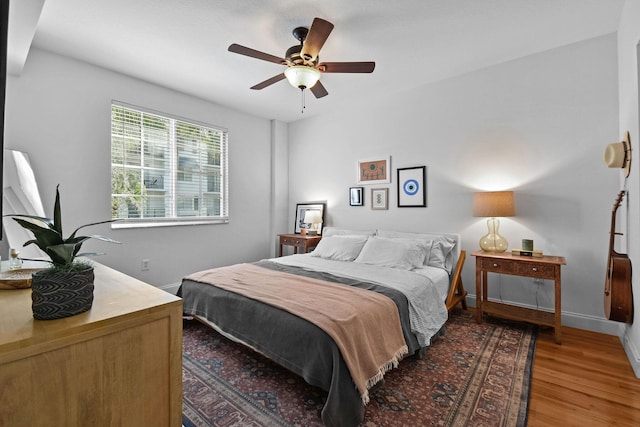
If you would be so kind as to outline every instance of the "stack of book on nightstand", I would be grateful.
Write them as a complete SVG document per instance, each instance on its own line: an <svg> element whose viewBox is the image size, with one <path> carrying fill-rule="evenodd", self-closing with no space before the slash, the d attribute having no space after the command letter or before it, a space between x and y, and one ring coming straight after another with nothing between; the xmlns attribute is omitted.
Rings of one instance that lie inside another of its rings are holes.
<svg viewBox="0 0 640 427"><path fill-rule="evenodd" d="M543 257L543 253L542 250L530 250L516 249L512 249L512 255L522 256L539 257Z"/></svg>

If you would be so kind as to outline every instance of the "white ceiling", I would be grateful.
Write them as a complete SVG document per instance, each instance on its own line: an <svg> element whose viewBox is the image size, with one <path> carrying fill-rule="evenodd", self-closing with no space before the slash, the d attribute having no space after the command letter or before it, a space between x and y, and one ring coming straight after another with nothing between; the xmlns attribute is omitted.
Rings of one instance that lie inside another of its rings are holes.
<svg viewBox="0 0 640 427"><path fill-rule="evenodd" d="M354 108L374 97L380 97L520 57L616 31L624 0L221 0L11 0L9 51L9 72L21 73L30 45L84 61L262 117L290 122L335 109ZM253 85L282 72L283 66L227 52L228 45L236 43L283 58L286 49L298 43L291 33L296 26L310 26L314 17L321 17L336 25L320 53L321 61L376 61L376 70L371 74L325 74L320 78L330 95L319 100L307 92L305 113L301 115L301 96L299 90L282 81L260 91L249 90Z"/></svg>

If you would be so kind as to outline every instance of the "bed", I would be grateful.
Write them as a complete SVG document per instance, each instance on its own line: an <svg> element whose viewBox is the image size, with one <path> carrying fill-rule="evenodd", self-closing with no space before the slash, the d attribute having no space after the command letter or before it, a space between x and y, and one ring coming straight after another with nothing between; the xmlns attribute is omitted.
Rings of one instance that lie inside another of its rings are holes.
<svg viewBox="0 0 640 427"><path fill-rule="evenodd" d="M321 416L326 426L357 426L363 421L369 390L382 380L386 372L396 366L406 355L422 354L443 327L449 311L459 303L466 309L465 295L461 275L466 253L460 249L460 235L444 233L410 233L385 230L353 230L325 227L322 239L313 252L212 269L190 274L182 280L179 294L183 299L183 312L208 325L227 337L248 346L302 377L306 382L329 392Z"/></svg>

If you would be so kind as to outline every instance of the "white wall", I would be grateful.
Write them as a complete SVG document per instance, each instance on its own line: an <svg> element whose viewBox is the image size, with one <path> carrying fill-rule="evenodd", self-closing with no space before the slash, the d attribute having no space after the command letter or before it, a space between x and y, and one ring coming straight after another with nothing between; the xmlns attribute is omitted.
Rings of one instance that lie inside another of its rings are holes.
<svg viewBox="0 0 640 427"><path fill-rule="evenodd" d="M623 205L622 214L627 214L626 230L622 229L627 236L626 247L621 250L628 253L635 271L632 277L632 284L635 310L634 323L625 327L621 337L629 358L634 369L636 376L640 377L640 299L640 276L638 268L640 264L640 204L639 197L640 193L639 172L640 163L639 148L640 144L639 79L639 67L640 57L638 45L640 40L640 2L629 0L625 3L618 32L619 83L619 111L620 119L619 135L629 130L632 144L632 160L631 173L627 180L628 195L627 204ZM624 181L620 173L621 189Z"/></svg>
<svg viewBox="0 0 640 427"><path fill-rule="evenodd" d="M271 167L272 171L271 184L272 199L271 202L271 230L270 234L273 238L270 256L273 257L278 255L279 241L277 234L284 233L291 233L293 230L293 226L287 227L287 221L289 209L288 188L289 183L288 178L288 125L282 122L276 121L272 121L271 133L272 149L272 160Z"/></svg>
<svg viewBox="0 0 640 427"><path fill-rule="evenodd" d="M273 245L270 211L271 190L271 122L83 63L33 48L20 77L8 76L5 147L29 152L47 214L52 215L56 184L60 184L65 235L79 225L110 218L110 103L112 99L227 128L229 132L230 172L230 223L225 225L189 226L140 229L112 230L108 225L85 229L86 233L107 235L122 242L122 246L93 241L86 242L82 250L108 252L96 260L161 288L178 282L185 274L206 268L268 257ZM141 272L141 259L150 259L150 271Z"/></svg>
<svg viewBox="0 0 640 427"><path fill-rule="evenodd" d="M536 248L550 254L566 256L567 264L563 269L563 321L565 325L615 332L616 325L603 319L603 292L611 207L618 190L618 173L603 166L602 153L607 144L618 140L616 35L612 34L484 69L381 100L372 95L357 110L345 111L292 123L289 128L290 184L290 203L322 199L328 200L328 225L355 228L381 228L422 231L444 231L461 233L468 254L478 249L478 239L487 232L485 219L472 217L472 193L477 190L515 190L517 216L503 219L501 232L510 242L510 247L520 247L521 238L534 238ZM365 207L349 207L347 189L356 184L356 160L391 154L393 171L391 184L379 186L390 188L390 208L386 211L371 211L370 206L370 186L366 186ZM553 308L553 287L550 281L537 288L530 279L491 275L489 296L528 306ZM427 165L428 208L397 208L395 168ZM468 256L463 275L465 286L471 294L475 294L475 258Z"/></svg>

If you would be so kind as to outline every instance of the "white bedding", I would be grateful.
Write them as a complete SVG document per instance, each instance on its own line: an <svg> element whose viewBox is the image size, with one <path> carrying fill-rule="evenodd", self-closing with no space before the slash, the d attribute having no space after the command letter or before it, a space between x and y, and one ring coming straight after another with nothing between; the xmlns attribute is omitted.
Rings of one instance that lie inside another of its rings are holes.
<svg viewBox="0 0 640 427"><path fill-rule="evenodd" d="M450 277L445 270L435 267L426 266L419 269L412 270L412 272L426 277L434 284L443 302L446 302L450 286Z"/></svg>
<svg viewBox="0 0 640 427"><path fill-rule="evenodd" d="M417 269L412 271L351 262L338 261L315 257L308 254L299 254L285 257L269 259L271 261L285 265L320 271L324 271L335 275L362 280L395 289L403 293L407 298L409 305L409 312L412 331L416 336L420 345L424 347L430 345L431 339L441 328L447 320L448 313L444 302L449 288L449 277L446 271L438 268L428 267Z"/></svg>

